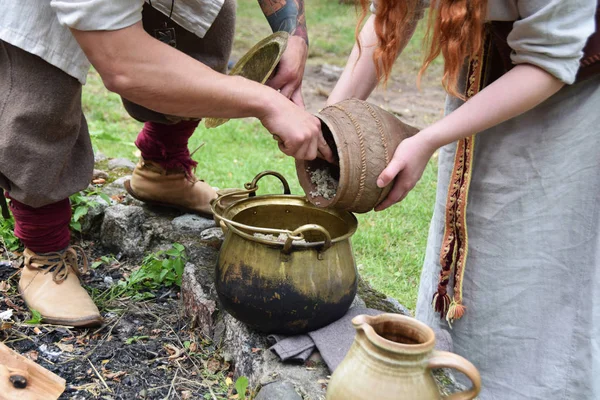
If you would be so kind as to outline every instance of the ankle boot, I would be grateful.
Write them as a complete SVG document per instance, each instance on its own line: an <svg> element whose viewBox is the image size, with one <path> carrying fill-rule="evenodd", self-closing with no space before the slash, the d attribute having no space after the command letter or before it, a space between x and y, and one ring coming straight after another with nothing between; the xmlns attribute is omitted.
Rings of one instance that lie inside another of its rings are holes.
<svg viewBox="0 0 600 400"><path fill-rule="evenodd" d="M87 272L87 259L81 248L75 247L70 247L61 252L37 254L26 248L24 252L25 264L22 270L19 285L19 290L21 295L29 308L38 311L46 323L79 327L87 327L101 325L103 320L98 309L86 291L81 285L79 278L80 274L76 249L82 252L83 272Z"/></svg>
<svg viewBox="0 0 600 400"><path fill-rule="evenodd" d="M167 170L157 163L145 160L142 158L135 167L131 180L126 181L124 185L129 194L133 197L148 204L170 207L184 211L202 214L206 216L212 216L210 201L217 197L216 191L207 183L187 174L183 170L175 169Z"/></svg>

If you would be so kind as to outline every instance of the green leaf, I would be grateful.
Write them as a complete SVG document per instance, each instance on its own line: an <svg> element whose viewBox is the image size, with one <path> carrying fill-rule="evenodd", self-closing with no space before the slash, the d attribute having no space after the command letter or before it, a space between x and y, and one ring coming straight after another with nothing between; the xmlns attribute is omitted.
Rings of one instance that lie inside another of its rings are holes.
<svg viewBox="0 0 600 400"><path fill-rule="evenodd" d="M180 252L180 253L184 251L185 249L186 248L182 245L178 243L175 243L171 246L174 248Z"/></svg>
<svg viewBox="0 0 600 400"><path fill-rule="evenodd" d="M235 384L235 388L241 400L245 400L246 398L246 390L248 386L248 378L244 376L240 376L236 381Z"/></svg>
<svg viewBox="0 0 600 400"><path fill-rule="evenodd" d="M164 281L165 278L170 271L167 269L163 269L160 274L159 281L160 282Z"/></svg>
<svg viewBox="0 0 600 400"><path fill-rule="evenodd" d="M101 192L97 194L99 195L99 196L110 205L111 204L111 200L109 196L106 194L102 192Z"/></svg>
<svg viewBox="0 0 600 400"><path fill-rule="evenodd" d="M38 311L31 309L30 310L31 314L32 314L30 319L24 322L27 324L33 325L40 324L42 320L42 316L41 315Z"/></svg>
<svg viewBox="0 0 600 400"><path fill-rule="evenodd" d="M76 208L73 214L72 220L75 222L79 221L80 218L88 213L88 207L84 206L80 206Z"/></svg>
<svg viewBox="0 0 600 400"><path fill-rule="evenodd" d="M172 257L179 257L181 252L176 249L172 248L172 249L167 250L165 254Z"/></svg>
<svg viewBox="0 0 600 400"><path fill-rule="evenodd" d="M71 221L70 226L73 230L80 232L81 232L81 224L79 222Z"/></svg>
<svg viewBox="0 0 600 400"><path fill-rule="evenodd" d="M94 261L91 265L92 270L93 269L97 269L96 268L103 264L103 261Z"/></svg>

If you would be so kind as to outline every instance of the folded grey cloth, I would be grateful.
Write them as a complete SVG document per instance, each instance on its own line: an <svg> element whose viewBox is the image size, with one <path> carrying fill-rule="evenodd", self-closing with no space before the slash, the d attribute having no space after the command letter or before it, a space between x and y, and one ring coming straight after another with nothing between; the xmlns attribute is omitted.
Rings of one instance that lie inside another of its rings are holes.
<svg viewBox="0 0 600 400"><path fill-rule="evenodd" d="M383 311L361 307L353 307L340 319L322 328L303 335L288 336L278 335L270 335L269 338L272 342L276 342L270 349L278 355L282 361L291 360L303 362L307 360L314 351L318 351L332 373L346 356L355 338L356 331L351 322L356 315L380 315ZM436 335L436 350L452 351L452 340L449 332L433 328Z"/></svg>
<svg viewBox="0 0 600 400"><path fill-rule="evenodd" d="M268 340L272 343L276 343L271 348L284 362L289 360L303 362L309 358L315 349L315 344L311 338L307 335L302 335L288 336L272 334L268 336Z"/></svg>

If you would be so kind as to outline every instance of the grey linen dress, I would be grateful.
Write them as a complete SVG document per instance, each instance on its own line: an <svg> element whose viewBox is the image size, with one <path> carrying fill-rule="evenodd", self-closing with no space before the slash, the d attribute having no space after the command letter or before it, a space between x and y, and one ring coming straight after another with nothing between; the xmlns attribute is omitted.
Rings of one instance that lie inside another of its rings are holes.
<svg viewBox="0 0 600 400"><path fill-rule="evenodd" d="M539 106L528 112L477 135L472 179L467 208L469 250L463 286L466 314L450 326L432 309L431 302L438 283L440 246L444 230L445 202L456 143L440 149L437 195L420 286L416 317L430 325L450 330L454 343L454 351L472 362L482 374L481 400L560 399L600 400L600 75L583 82L566 86ZM594 28L595 0L490 0L488 20L518 21L509 37L513 62L537 65L568 84L573 82L584 42ZM451 97L447 102L446 113L453 112L462 102Z"/></svg>

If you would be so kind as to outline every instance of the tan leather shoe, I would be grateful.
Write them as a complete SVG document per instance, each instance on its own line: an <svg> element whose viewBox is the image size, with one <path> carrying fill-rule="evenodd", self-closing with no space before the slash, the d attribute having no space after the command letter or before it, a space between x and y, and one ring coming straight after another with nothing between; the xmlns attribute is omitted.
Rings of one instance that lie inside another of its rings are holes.
<svg viewBox="0 0 600 400"><path fill-rule="evenodd" d="M212 216L210 202L217 197L216 191L208 184L192 176L187 176L183 170L167 170L155 162L140 159L133 172L132 178L124 183L125 188L132 197L149 204L175 208L183 211L203 214L207 216Z"/></svg>
<svg viewBox="0 0 600 400"><path fill-rule="evenodd" d="M83 272L87 272L87 259L81 248L73 246L62 252L48 253L39 255L28 249L24 250L25 265L22 270L19 285L19 290L21 295L29 308L38 311L46 323L79 327L99 326L103 321L99 311L87 292L81 285L79 278L80 274L76 249L81 251L83 263Z"/></svg>

